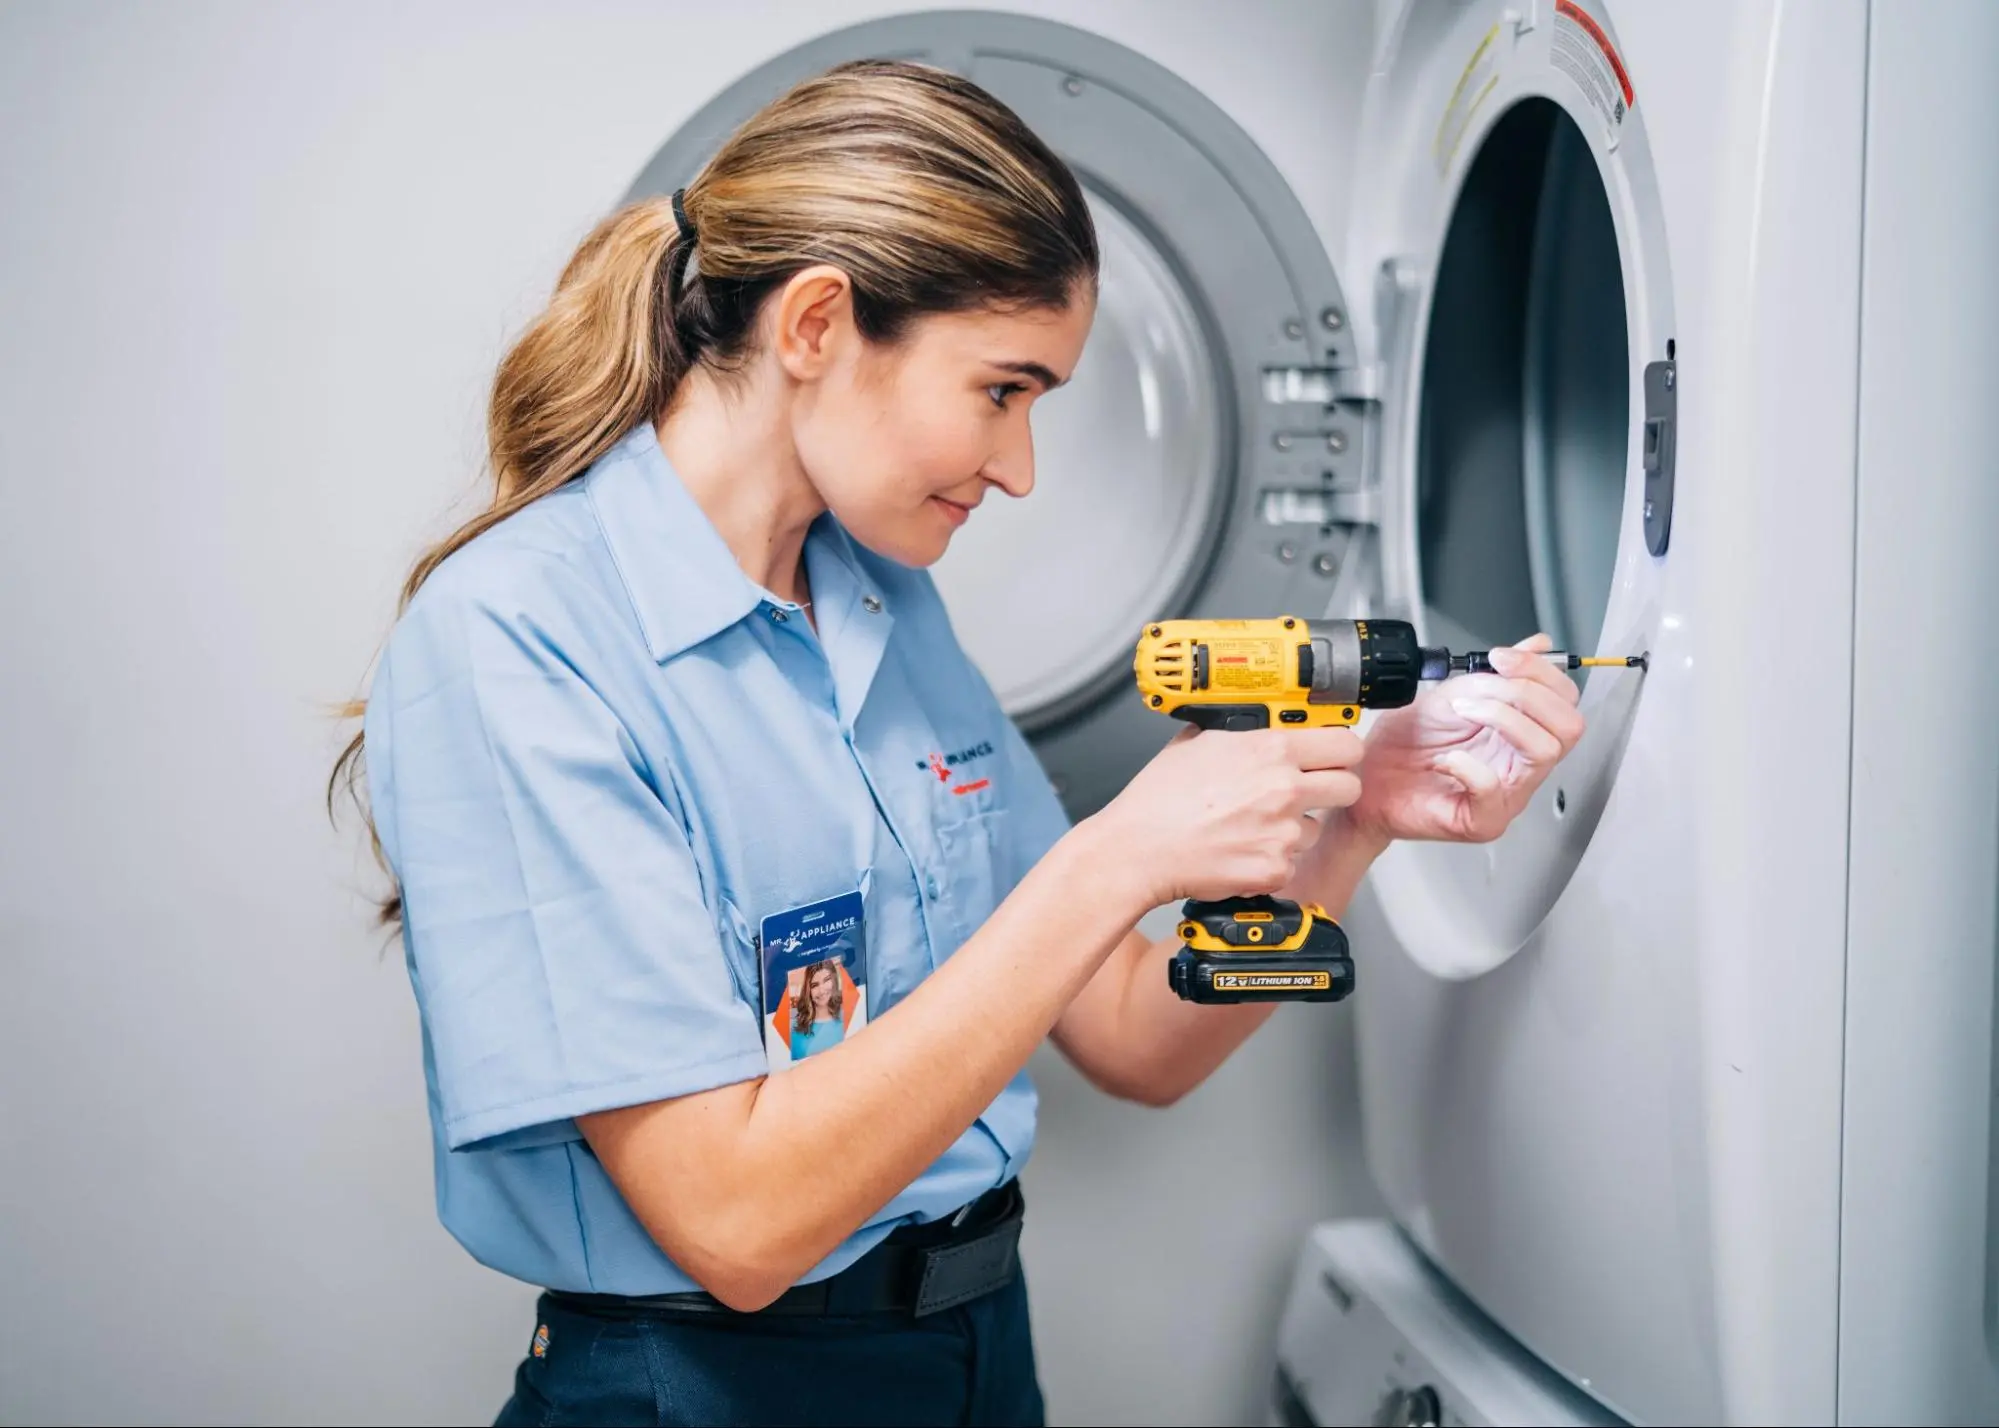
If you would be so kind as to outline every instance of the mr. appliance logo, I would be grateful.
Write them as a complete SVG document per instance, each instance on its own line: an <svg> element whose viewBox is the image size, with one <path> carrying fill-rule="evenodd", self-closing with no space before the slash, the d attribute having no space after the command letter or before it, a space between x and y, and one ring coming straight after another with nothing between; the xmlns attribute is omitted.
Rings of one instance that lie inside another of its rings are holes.
<svg viewBox="0 0 1999 1428"><path fill-rule="evenodd" d="M961 776L959 771L962 766L990 756L995 752L991 741L983 741L967 748L949 753L932 752L926 760L918 761L917 767L933 773L939 781L949 787L953 796L964 796L989 787L991 779L984 777L956 782Z"/></svg>

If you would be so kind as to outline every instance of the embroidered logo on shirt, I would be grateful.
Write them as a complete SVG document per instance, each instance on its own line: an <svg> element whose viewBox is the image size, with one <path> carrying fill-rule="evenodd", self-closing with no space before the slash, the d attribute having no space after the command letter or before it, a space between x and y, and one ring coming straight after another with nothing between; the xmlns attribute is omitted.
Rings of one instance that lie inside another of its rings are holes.
<svg viewBox="0 0 1999 1428"><path fill-rule="evenodd" d="M953 782L961 777L959 766L989 757L995 751L991 741L983 741L967 748L949 753L932 752L926 760L918 762L917 767L933 773L941 783L947 785L954 796L964 796L989 787L991 779L984 777Z"/></svg>
<svg viewBox="0 0 1999 1428"><path fill-rule="evenodd" d="M531 1355L538 1359L545 1358L547 1353L550 1340L549 1330L546 1323L538 1326L533 1337L531 1348Z"/></svg>

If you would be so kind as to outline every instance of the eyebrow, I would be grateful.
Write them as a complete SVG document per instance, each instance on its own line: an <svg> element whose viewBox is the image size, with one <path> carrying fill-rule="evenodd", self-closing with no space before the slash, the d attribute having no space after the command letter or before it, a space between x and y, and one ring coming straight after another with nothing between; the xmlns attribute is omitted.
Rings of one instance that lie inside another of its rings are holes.
<svg viewBox="0 0 1999 1428"><path fill-rule="evenodd" d="M1031 361L999 361L992 364L998 369L1034 378L1046 390L1051 391L1064 385L1066 379L1059 378L1045 365Z"/></svg>

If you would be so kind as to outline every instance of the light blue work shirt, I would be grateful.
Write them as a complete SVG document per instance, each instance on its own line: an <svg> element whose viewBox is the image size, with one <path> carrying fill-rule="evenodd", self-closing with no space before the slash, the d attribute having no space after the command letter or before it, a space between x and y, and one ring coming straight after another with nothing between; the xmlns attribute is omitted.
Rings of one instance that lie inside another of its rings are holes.
<svg viewBox="0 0 1999 1428"><path fill-rule="evenodd" d="M807 537L805 561L818 626L747 578L644 424L581 476L481 535L437 567L398 622L376 671L365 720L370 791L381 841L404 896L404 952L421 1015L439 1212L444 1225L480 1262L534 1285L581 1292L656 1294L698 1287L650 1240L575 1127L577 1115L695 1093L764 1074L755 938L765 916L862 889L870 1024L961 946L1069 825L1043 770L956 639L930 577L863 550L828 516ZM1034 1143L1036 1095L1023 1071L941 1157L805 1278L839 1271L901 1223L939 1218L1018 1174Z"/></svg>

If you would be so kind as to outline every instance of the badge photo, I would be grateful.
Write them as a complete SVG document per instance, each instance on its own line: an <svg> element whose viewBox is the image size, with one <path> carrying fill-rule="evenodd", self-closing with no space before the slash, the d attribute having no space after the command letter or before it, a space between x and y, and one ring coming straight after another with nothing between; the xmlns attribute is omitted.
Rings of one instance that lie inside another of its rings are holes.
<svg viewBox="0 0 1999 1428"><path fill-rule="evenodd" d="M762 920L759 953L762 1010L761 1027L770 1070L777 1071L840 1043L866 1025L867 1000L862 893L856 891L768 916Z"/></svg>

